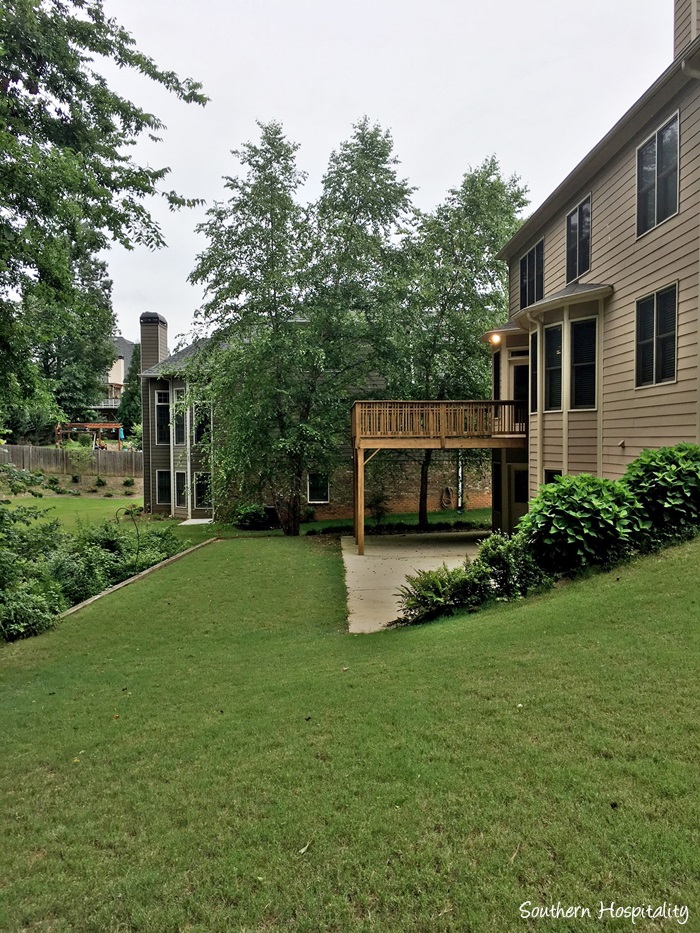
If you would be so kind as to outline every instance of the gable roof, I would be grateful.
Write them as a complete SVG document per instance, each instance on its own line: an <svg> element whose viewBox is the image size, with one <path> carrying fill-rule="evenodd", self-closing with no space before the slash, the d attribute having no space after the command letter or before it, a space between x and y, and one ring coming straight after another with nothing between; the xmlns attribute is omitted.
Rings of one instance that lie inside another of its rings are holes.
<svg viewBox="0 0 700 933"><path fill-rule="evenodd" d="M523 250L526 244L531 241L552 217L569 206L572 198L626 145L691 81L700 78L700 35L687 48L663 73L570 173L534 213L526 219L518 231L497 254L497 259L508 260Z"/></svg>

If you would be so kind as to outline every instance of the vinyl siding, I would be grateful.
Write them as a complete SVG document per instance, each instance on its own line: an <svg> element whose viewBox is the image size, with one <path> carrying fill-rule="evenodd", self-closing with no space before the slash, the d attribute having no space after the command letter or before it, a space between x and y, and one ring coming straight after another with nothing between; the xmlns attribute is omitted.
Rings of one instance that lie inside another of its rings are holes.
<svg viewBox="0 0 700 933"><path fill-rule="evenodd" d="M602 320L602 390L603 476L618 477L641 449L698 439L700 412L698 393L698 279L700 172L700 86L696 82L646 125L631 144L580 190L563 212L532 237L528 249L545 234L545 297L566 287L566 214L590 193L592 206L591 268L579 281L612 285L615 293L605 301ZM680 114L679 212L638 239L636 235L636 147L678 110ZM635 384L635 326L637 301L675 282L678 288L677 350L677 378L675 382L636 389ZM597 413L569 412L568 457L570 472L597 471ZM545 417L544 469L560 468L562 455L561 416L549 415ZM511 263L511 312L519 310L519 255ZM571 318L584 314L585 308L571 306ZM545 317L545 325L562 316L554 311Z"/></svg>

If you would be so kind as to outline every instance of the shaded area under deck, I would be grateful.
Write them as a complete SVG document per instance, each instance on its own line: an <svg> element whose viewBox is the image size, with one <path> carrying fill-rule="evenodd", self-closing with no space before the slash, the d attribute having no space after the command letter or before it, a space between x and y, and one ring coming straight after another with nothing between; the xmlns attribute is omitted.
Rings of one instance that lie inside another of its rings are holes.
<svg viewBox="0 0 700 933"><path fill-rule="evenodd" d="M364 553L364 526L365 510L364 471L366 463L381 449L411 449L526 448L528 420L526 403L511 401L388 401L363 401L354 402L351 413L353 456L353 470L354 534L359 556Z"/></svg>

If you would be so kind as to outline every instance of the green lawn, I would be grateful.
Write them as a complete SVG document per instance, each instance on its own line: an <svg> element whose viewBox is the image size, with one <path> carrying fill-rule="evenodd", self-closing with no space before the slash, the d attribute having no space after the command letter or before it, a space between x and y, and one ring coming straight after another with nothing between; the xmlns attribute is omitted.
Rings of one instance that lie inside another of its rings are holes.
<svg viewBox="0 0 700 933"><path fill-rule="evenodd" d="M343 577L336 541L269 537L219 541L83 610L46 635L5 646L0 653L0 827L0 929L43 931L403 931L670 930L678 926L596 918L599 902L628 905L673 903L690 907L688 930L700 928L700 746L697 662L700 645L700 540L515 606L501 606L473 616L369 636L346 636ZM534 923L520 920L518 907L527 902L590 906L595 920Z"/></svg>
<svg viewBox="0 0 700 933"><path fill-rule="evenodd" d="M57 496L48 494L38 498L26 495L10 498L10 507L29 506L44 510L46 520L57 519L69 530L73 530L79 521L101 521L105 519L114 519L118 509L143 506L143 497L115 497L110 498L82 496L76 497L67 495Z"/></svg>

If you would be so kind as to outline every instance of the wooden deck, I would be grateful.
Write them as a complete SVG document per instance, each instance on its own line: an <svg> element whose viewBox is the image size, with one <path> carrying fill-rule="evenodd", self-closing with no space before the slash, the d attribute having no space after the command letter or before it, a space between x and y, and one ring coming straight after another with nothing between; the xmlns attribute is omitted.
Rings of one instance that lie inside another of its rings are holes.
<svg viewBox="0 0 700 933"><path fill-rule="evenodd" d="M527 447L527 404L510 401L359 401L354 403L351 416L353 445L354 449L370 449L433 448L437 449Z"/></svg>
<svg viewBox="0 0 700 933"><path fill-rule="evenodd" d="M364 477L365 465L380 449L411 449L526 448L528 421L527 403L511 401L387 401L358 401L353 404L351 416L353 452L354 528L358 554L364 554ZM373 451L367 457L365 451Z"/></svg>

